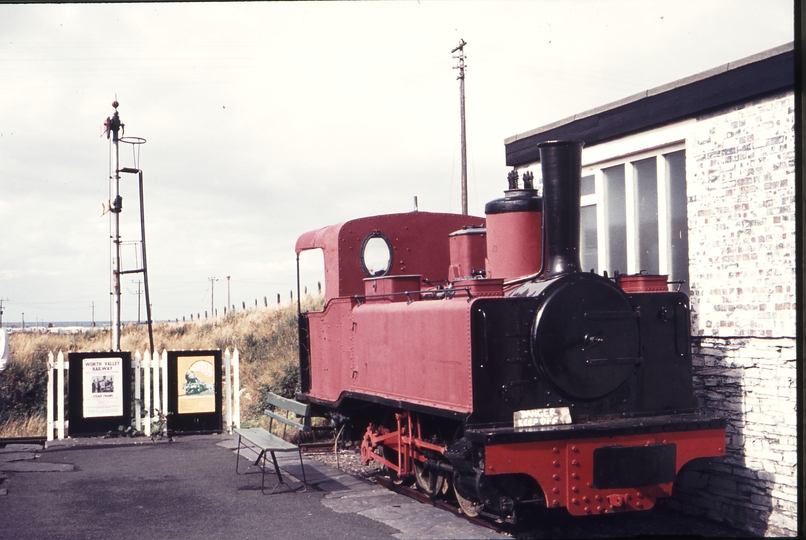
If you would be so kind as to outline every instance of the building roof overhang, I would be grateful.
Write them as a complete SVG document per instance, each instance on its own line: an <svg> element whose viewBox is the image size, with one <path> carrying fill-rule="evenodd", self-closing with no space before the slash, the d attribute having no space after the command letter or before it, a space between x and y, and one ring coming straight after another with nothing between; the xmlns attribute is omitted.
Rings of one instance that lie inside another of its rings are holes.
<svg viewBox="0 0 806 540"><path fill-rule="evenodd" d="M552 140L582 140L589 146L711 112L732 105L795 88L795 56L792 42L752 56L658 87L628 97L547 125L505 139L506 165L516 167L540 161L537 143Z"/></svg>

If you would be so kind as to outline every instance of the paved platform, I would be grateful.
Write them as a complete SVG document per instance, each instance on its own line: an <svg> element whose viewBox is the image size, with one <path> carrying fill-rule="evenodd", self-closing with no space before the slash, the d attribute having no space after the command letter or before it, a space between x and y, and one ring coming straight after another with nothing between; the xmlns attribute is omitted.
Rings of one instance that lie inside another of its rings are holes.
<svg viewBox="0 0 806 540"><path fill-rule="evenodd" d="M136 538L140 539L295 538L315 539L348 538L469 538L505 538L490 530L478 527L450 513L414 501L319 462L304 457L305 470L310 489L289 491L282 485L276 494L269 494L277 476L266 474L266 493L260 491L261 476L257 468L244 475L235 475L236 435L199 435L174 438L173 442L144 439L70 439L48 443L47 449L34 445L9 445L0 452L0 538L32 539ZM297 454L277 454L284 476L292 488L302 488L300 463Z"/></svg>

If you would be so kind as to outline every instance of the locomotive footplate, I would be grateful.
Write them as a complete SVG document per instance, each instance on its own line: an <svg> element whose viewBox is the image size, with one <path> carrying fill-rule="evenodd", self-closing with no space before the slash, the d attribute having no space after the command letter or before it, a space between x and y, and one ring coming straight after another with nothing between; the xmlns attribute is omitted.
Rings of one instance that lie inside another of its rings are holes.
<svg viewBox="0 0 806 540"><path fill-rule="evenodd" d="M576 425L561 425L524 428L468 429L464 435L469 444L479 445L478 455L484 455L483 470L485 477L524 474L531 476L542 488L547 507L565 507L573 516L645 510L652 508L658 498L671 496L673 484L681 468L690 461L699 458L725 456L725 420L700 414L610 420Z"/></svg>
<svg viewBox="0 0 806 540"><path fill-rule="evenodd" d="M725 429L726 419L704 413L683 414L611 419L574 424L535 426L525 428L469 426L465 432L465 438L471 442L492 445L539 441L576 439L625 435L633 435L700 430Z"/></svg>

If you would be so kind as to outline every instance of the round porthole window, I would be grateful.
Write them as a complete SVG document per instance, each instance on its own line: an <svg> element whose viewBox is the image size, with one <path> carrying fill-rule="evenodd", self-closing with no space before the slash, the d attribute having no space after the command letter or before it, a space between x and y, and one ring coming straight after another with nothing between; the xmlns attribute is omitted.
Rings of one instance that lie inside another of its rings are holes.
<svg viewBox="0 0 806 540"><path fill-rule="evenodd" d="M386 275L391 270L392 262L392 247L388 238L379 231L374 231L365 238L362 245L360 253L360 261L365 275L369 277L380 277Z"/></svg>

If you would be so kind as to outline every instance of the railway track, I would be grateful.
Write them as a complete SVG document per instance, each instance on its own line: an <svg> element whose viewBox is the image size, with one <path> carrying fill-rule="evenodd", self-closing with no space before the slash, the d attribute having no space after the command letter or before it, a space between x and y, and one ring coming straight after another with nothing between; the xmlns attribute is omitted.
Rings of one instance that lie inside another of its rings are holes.
<svg viewBox="0 0 806 540"><path fill-rule="evenodd" d="M300 443L299 445L301 450L303 454L314 454L333 453L334 447L334 441L325 441L323 442L316 442Z"/></svg>
<svg viewBox="0 0 806 540"><path fill-rule="evenodd" d="M410 484L396 482L390 479L383 469L377 468L373 471L371 467L355 465L358 454L357 446L347 444L348 448L354 451L354 455L348 450L341 453L341 463L339 464L338 458L329 459L333 454L334 441L326 441L300 444L303 454L307 454L317 460L338 468L345 472L365 479L389 490L419 502L450 512L475 525L500 533L511 535L517 527L510 524L501 522L496 516L482 513L477 517L470 517L463 513L456 502L438 498L432 499Z"/></svg>
<svg viewBox="0 0 806 540"><path fill-rule="evenodd" d="M515 538L546 539L633 538L659 538L678 537L703 538L726 537L748 537L747 533L728 525L693 516L680 514L663 508L656 508L646 514L636 515L631 513L615 515L597 516L579 520L564 511L541 511L537 509L526 511L514 525L497 521L494 516L469 517L463 514L457 505L444 500L432 500L415 488L397 484L380 473L371 477L372 481L390 490L418 501L448 511L478 526Z"/></svg>
<svg viewBox="0 0 806 540"><path fill-rule="evenodd" d="M448 511L478 526L486 528L502 534L511 534L511 528L505 524L481 515L477 517L470 517L463 513L457 505L441 499L432 499L420 491L413 487L393 482L390 478L381 474L371 476L371 480L385 488L424 504L428 504L443 510Z"/></svg>

